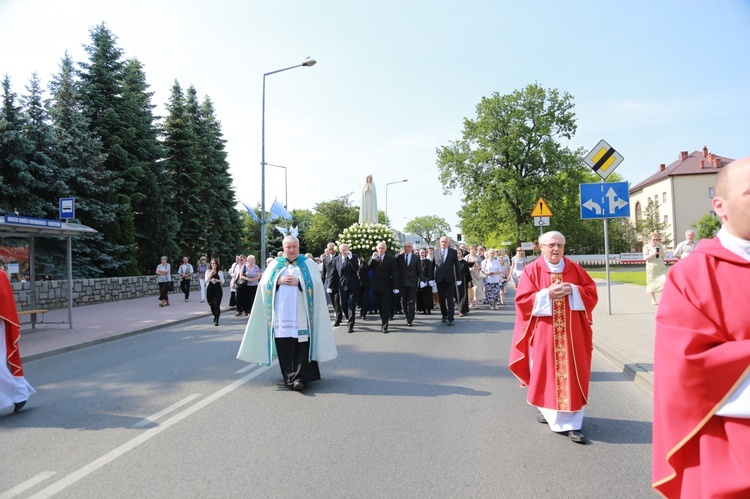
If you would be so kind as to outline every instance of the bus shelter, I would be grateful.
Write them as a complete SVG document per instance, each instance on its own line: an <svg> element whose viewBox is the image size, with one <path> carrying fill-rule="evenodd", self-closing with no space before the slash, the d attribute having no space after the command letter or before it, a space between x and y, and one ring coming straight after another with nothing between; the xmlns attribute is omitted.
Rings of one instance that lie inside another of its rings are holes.
<svg viewBox="0 0 750 499"><path fill-rule="evenodd" d="M29 277L31 308L37 309L37 295L35 269L35 239L40 238L48 238L52 237L65 238L67 243L67 252L66 261L68 290L68 319L69 329L73 328L72 316L73 300L72 255L72 238L81 235L98 233L95 229L84 225L65 221L34 218L17 215L6 215L0 221L0 237L7 237L27 239L29 243Z"/></svg>

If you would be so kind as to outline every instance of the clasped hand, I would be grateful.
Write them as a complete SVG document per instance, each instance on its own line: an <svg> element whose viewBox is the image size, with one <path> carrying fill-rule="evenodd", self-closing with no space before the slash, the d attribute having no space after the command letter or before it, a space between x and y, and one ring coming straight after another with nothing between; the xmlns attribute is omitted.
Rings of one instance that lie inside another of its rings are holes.
<svg viewBox="0 0 750 499"><path fill-rule="evenodd" d="M281 277L279 281L281 285L282 284L294 286L297 286L299 282L299 279L291 275L286 275L282 277Z"/></svg>
<svg viewBox="0 0 750 499"><path fill-rule="evenodd" d="M568 295L572 293L572 285L569 283L565 283L557 281L548 288L550 298L561 298Z"/></svg>

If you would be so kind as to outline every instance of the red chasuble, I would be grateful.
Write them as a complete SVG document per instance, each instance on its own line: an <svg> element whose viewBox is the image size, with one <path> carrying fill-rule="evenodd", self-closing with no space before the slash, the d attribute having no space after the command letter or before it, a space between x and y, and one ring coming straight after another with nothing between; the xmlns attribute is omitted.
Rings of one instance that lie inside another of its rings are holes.
<svg viewBox="0 0 750 499"><path fill-rule="evenodd" d="M534 406L570 412L578 411L587 404L593 346L591 323L593 310L598 300L596 285L589 275L577 264L564 257L565 266L562 274L551 273L542 256L525 267L517 289L515 305L517 314L510 357L509 368L520 381L521 386L528 386L527 401ZM557 279L577 286L586 311L571 311L568 297L553 299L552 316L532 317L532 312L537 292L548 287ZM533 372L530 367L529 359L530 351L534 365Z"/></svg>
<svg viewBox="0 0 750 499"><path fill-rule="evenodd" d="M737 386L750 372L750 263L724 248L718 239L702 240L688 258L679 261L670 269L657 313L654 360L653 488L668 497L750 497L750 419L719 416L715 414Z"/></svg>
<svg viewBox="0 0 750 499"><path fill-rule="evenodd" d="M20 336L19 330L20 324L16 306L13 295L11 286L6 274L0 268L0 310L0 320L5 321L5 337L8 368L14 377L18 377L23 376L20 354L18 347L18 343Z"/></svg>

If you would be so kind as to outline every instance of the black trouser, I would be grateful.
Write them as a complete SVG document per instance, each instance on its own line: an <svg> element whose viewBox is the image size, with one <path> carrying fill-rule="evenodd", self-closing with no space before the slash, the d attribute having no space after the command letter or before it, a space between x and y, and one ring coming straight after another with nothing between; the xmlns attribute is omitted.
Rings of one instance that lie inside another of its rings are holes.
<svg viewBox="0 0 750 499"><path fill-rule="evenodd" d="M374 291L374 296L375 302L378 309L381 320L381 325L388 325L391 316L392 300L393 300L392 293Z"/></svg>
<svg viewBox="0 0 750 499"><path fill-rule="evenodd" d="M255 295L257 291L257 286L242 285L236 287L236 309L237 313L250 313L250 312Z"/></svg>
<svg viewBox="0 0 750 499"><path fill-rule="evenodd" d="M416 297L417 291L417 287L403 287L401 291L402 308L406 318L407 323L412 323L414 319L415 315Z"/></svg>
<svg viewBox="0 0 750 499"><path fill-rule="evenodd" d="M189 279L182 279L180 285L181 290L184 294L186 300L189 299L190 291L191 280Z"/></svg>
<svg viewBox="0 0 750 499"><path fill-rule="evenodd" d="M360 308L360 315L363 319L366 317L369 306L369 286L360 286L358 290L358 297L357 301Z"/></svg>
<svg viewBox="0 0 750 499"><path fill-rule="evenodd" d="M468 282L464 281L460 286L457 286L457 294L456 299L459 305L459 310L461 314L469 314L469 303L467 294L468 286Z"/></svg>
<svg viewBox="0 0 750 499"><path fill-rule="evenodd" d="M443 281L438 283L437 282L438 294L442 318L444 318L452 321L454 318L454 295L455 283Z"/></svg>
<svg viewBox="0 0 750 499"><path fill-rule="evenodd" d="M220 284L216 283L208 283L206 291L207 300L214 318L214 322L218 323L221 311L221 303L223 296L223 291Z"/></svg>
<svg viewBox="0 0 750 499"><path fill-rule="evenodd" d="M341 289L338 294L340 303L340 309L346 318L349 325L352 326L355 324L355 320L358 290L345 290ZM339 317L337 320L341 320Z"/></svg>
<svg viewBox="0 0 750 499"><path fill-rule="evenodd" d="M320 380L320 373L317 361L309 361L309 342L299 342L297 338L275 338L276 349L280 368L285 386L291 387L296 380L306 384L312 381Z"/></svg>
<svg viewBox="0 0 750 499"><path fill-rule="evenodd" d="M169 282L160 282L159 284L158 282L159 290L159 300L164 301L169 301Z"/></svg>
<svg viewBox="0 0 750 499"><path fill-rule="evenodd" d="M343 316L342 311L339 294L339 290L334 290L331 294L330 299L331 297L331 301L334 311L335 322L340 322Z"/></svg>

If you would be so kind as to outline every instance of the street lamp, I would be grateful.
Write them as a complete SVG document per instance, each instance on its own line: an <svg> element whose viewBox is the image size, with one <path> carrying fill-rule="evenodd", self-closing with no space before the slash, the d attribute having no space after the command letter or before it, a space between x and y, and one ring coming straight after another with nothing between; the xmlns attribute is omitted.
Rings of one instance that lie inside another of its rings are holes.
<svg viewBox="0 0 750 499"><path fill-rule="evenodd" d="M388 211L388 186L394 184L399 183L403 183L408 181L408 179L404 179L402 180L391 182L386 184L386 196L385 211L385 215L386 221L385 219L386 225L388 222L388 215L387 217Z"/></svg>
<svg viewBox="0 0 750 499"><path fill-rule="evenodd" d="M265 99L266 77L270 75L300 67L310 67L316 64L316 60L312 59L308 57L297 65L265 73L263 75L262 108L262 159L261 164L262 168L261 177L261 216L260 220L261 230L261 246L260 257L261 269L265 270L266 262L266 222L265 199L265 168L266 164L265 159Z"/></svg>
<svg viewBox="0 0 750 499"><path fill-rule="evenodd" d="M265 164L268 166L282 168L284 169L285 181L285 201L284 206L287 210L288 208L288 200L287 193L288 195L287 184L287 167L285 166L268 163Z"/></svg>

